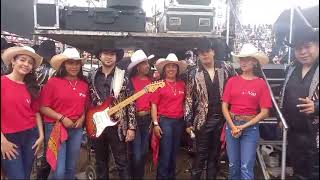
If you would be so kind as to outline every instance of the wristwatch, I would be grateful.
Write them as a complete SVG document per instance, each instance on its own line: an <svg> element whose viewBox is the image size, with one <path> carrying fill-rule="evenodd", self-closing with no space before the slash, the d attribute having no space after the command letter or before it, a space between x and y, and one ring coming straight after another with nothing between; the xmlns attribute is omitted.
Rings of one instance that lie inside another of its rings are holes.
<svg viewBox="0 0 320 180"><path fill-rule="evenodd" d="M153 121L153 125L155 126L159 126L159 125L157 121Z"/></svg>

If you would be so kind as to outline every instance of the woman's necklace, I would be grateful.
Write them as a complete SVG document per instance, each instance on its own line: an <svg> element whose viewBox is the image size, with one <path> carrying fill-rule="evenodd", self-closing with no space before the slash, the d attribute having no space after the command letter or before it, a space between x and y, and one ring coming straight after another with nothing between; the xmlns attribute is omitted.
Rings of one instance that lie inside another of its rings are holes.
<svg viewBox="0 0 320 180"><path fill-rule="evenodd" d="M176 81L174 84L174 88L168 81L167 83L171 89L175 97L177 94L176 91L177 93L176 85Z"/></svg>
<svg viewBox="0 0 320 180"><path fill-rule="evenodd" d="M69 79L68 81L73 90L76 90L76 86L78 82L79 81L75 81L75 83L73 85Z"/></svg>

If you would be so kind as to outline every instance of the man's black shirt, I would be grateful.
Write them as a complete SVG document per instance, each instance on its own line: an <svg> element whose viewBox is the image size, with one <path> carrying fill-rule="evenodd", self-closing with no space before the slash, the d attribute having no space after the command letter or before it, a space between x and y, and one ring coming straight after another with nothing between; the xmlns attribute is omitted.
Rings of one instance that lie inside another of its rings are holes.
<svg viewBox="0 0 320 180"><path fill-rule="evenodd" d="M110 95L112 88L112 82L114 75L115 67L112 71L106 78L105 74L102 72L102 68L99 68L96 74L95 79L95 87L97 91L97 92L100 97L102 101L105 101L108 96L110 96Z"/></svg>
<svg viewBox="0 0 320 180"><path fill-rule="evenodd" d="M314 74L318 65L318 63L312 66L312 67L302 79L302 65L298 64L288 81L288 83L285 91L284 100L284 111L288 119L289 125L290 123L290 119L302 119L304 120L308 117L303 113L299 112L300 110L301 109L297 107L298 104L302 104L302 102L297 99L301 98L305 98L309 96L309 90L313 77ZM295 124L294 126L301 128L301 124Z"/></svg>

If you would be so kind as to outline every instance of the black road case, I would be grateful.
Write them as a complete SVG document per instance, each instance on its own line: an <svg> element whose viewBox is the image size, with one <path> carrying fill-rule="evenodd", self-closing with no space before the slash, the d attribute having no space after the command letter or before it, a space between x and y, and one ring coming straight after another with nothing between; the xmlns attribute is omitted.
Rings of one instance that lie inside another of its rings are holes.
<svg viewBox="0 0 320 180"><path fill-rule="evenodd" d="M190 8L182 7L175 6L173 7L169 7L166 12L166 22L164 30L168 32L172 31L183 32L212 32L213 30L214 13L214 9L209 7L203 8L196 8L188 7Z"/></svg>
<svg viewBox="0 0 320 180"><path fill-rule="evenodd" d="M73 7L65 7L62 11L60 17L60 24L62 29L73 30L103 31L114 31L137 32L145 32L146 17L145 12L141 9L126 9L102 8Z"/></svg>
<svg viewBox="0 0 320 180"><path fill-rule="evenodd" d="M126 7L133 8L142 8L142 6L143 0L108 0L107 3L107 7L118 8Z"/></svg>

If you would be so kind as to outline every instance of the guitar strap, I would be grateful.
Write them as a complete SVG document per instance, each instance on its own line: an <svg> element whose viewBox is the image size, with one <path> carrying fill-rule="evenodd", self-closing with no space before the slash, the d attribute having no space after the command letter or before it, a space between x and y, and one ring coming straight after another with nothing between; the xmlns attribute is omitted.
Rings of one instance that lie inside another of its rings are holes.
<svg viewBox="0 0 320 180"><path fill-rule="evenodd" d="M111 84L112 88L110 88L110 96L113 92L114 97L117 98L121 91L124 80L125 70L122 70L117 67L115 67L114 78L113 76ZM92 76L91 80L93 84L93 89L92 87L93 92L97 98L98 100L98 104L102 104L103 102L96 89L95 83L94 82L97 71L97 69Z"/></svg>
<svg viewBox="0 0 320 180"><path fill-rule="evenodd" d="M114 78L113 76L112 82L112 86L113 94L115 98L118 98L119 95L122 88L122 87L124 80L125 70L122 70L116 67L115 66Z"/></svg>

